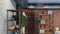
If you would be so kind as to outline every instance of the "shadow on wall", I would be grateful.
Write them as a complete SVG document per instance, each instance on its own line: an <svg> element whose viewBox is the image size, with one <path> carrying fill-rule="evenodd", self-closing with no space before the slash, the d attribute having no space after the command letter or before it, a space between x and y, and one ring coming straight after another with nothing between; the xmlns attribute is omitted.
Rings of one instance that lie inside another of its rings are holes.
<svg viewBox="0 0 60 34"><path fill-rule="evenodd" d="M29 7L28 6L28 1L26 0L14 0L17 6L18 4L18 7L25 8Z"/></svg>
<svg viewBox="0 0 60 34"><path fill-rule="evenodd" d="M13 7L16 7L16 4L14 0L10 0Z"/></svg>

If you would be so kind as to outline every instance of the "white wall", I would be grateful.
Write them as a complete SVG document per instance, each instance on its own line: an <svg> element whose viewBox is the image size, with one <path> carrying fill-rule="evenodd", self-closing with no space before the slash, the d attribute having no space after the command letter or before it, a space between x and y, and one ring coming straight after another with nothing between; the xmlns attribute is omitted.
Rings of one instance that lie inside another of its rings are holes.
<svg viewBox="0 0 60 34"><path fill-rule="evenodd" d="M7 34L7 26L6 28L7 24L6 26L7 20L7 9L15 9L16 5L14 1L13 4L12 4L10 0L0 0L0 34Z"/></svg>

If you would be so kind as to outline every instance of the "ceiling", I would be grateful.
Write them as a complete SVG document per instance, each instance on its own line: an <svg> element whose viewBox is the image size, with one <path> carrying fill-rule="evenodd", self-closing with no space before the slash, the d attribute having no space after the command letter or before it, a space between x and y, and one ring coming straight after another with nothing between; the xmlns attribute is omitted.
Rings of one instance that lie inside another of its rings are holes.
<svg viewBox="0 0 60 34"><path fill-rule="evenodd" d="M28 0L29 3L60 3L60 0Z"/></svg>
<svg viewBox="0 0 60 34"><path fill-rule="evenodd" d="M23 7L23 8L29 7L30 5L28 5L28 3L34 4L35 7L35 4L36 4L36 6L39 6L40 7L40 5L39 5L40 3L44 3L47 4L48 3L48 5L52 5L55 4L55 5L59 5L58 7L60 7L60 0L14 0L19 7ZM36 3L34 4L34 3Z"/></svg>

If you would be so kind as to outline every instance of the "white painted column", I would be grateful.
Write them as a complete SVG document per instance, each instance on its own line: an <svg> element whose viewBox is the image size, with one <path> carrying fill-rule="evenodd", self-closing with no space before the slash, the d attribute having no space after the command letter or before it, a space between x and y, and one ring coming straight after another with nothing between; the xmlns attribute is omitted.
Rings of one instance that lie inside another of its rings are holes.
<svg viewBox="0 0 60 34"><path fill-rule="evenodd" d="M16 7L16 5L14 1L10 2L12 1L10 0L0 0L0 34L7 34L7 23L6 25L7 21L7 9L15 9ZM13 4L11 3L13 2Z"/></svg>

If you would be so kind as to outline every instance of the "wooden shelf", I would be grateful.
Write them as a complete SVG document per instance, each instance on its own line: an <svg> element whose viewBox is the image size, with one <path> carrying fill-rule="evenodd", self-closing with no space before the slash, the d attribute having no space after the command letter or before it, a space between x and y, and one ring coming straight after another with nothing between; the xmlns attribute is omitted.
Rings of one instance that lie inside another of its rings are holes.
<svg viewBox="0 0 60 34"><path fill-rule="evenodd" d="M52 25L49 24L52 24L52 20L54 20L52 18L53 14L48 14L47 12L49 11L46 11L46 14L42 14L40 13L37 18L37 21L39 21L40 26L39 24L40 27L38 28L43 29L46 31L48 31L53 28L49 27ZM45 20L45 24L40 24L44 22L41 22L41 20L42 20Z"/></svg>
<svg viewBox="0 0 60 34"><path fill-rule="evenodd" d="M52 19L37 19L40 20L54 20Z"/></svg>
<svg viewBox="0 0 60 34"><path fill-rule="evenodd" d="M20 21L18 20L7 20L10 21Z"/></svg>
<svg viewBox="0 0 60 34"><path fill-rule="evenodd" d="M6 11L15 12L20 12L17 10L8 10Z"/></svg>
<svg viewBox="0 0 60 34"><path fill-rule="evenodd" d="M12 30L8 29L8 31L20 31L18 30Z"/></svg>
<svg viewBox="0 0 60 34"><path fill-rule="evenodd" d="M42 15L43 16L48 16L52 14L41 14L38 16Z"/></svg>
<svg viewBox="0 0 60 34"><path fill-rule="evenodd" d="M9 29L9 27L13 25L16 26L16 25L21 26L19 20L20 22L20 20L18 13L17 15L17 11L18 12L21 12L18 10L7 10L7 30L7 34L10 34L8 32L10 31L14 32L19 31L17 34L21 34L20 33L20 26L19 29L15 29L15 28L12 30ZM11 11L12 15L11 14L12 18L8 19L9 17L8 18L9 14L9 11L10 13ZM14 13L16 13L17 17L16 15L16 18L15 17L14 15L13 17ZM10 21L12 22L9 22Z"/></svg>

